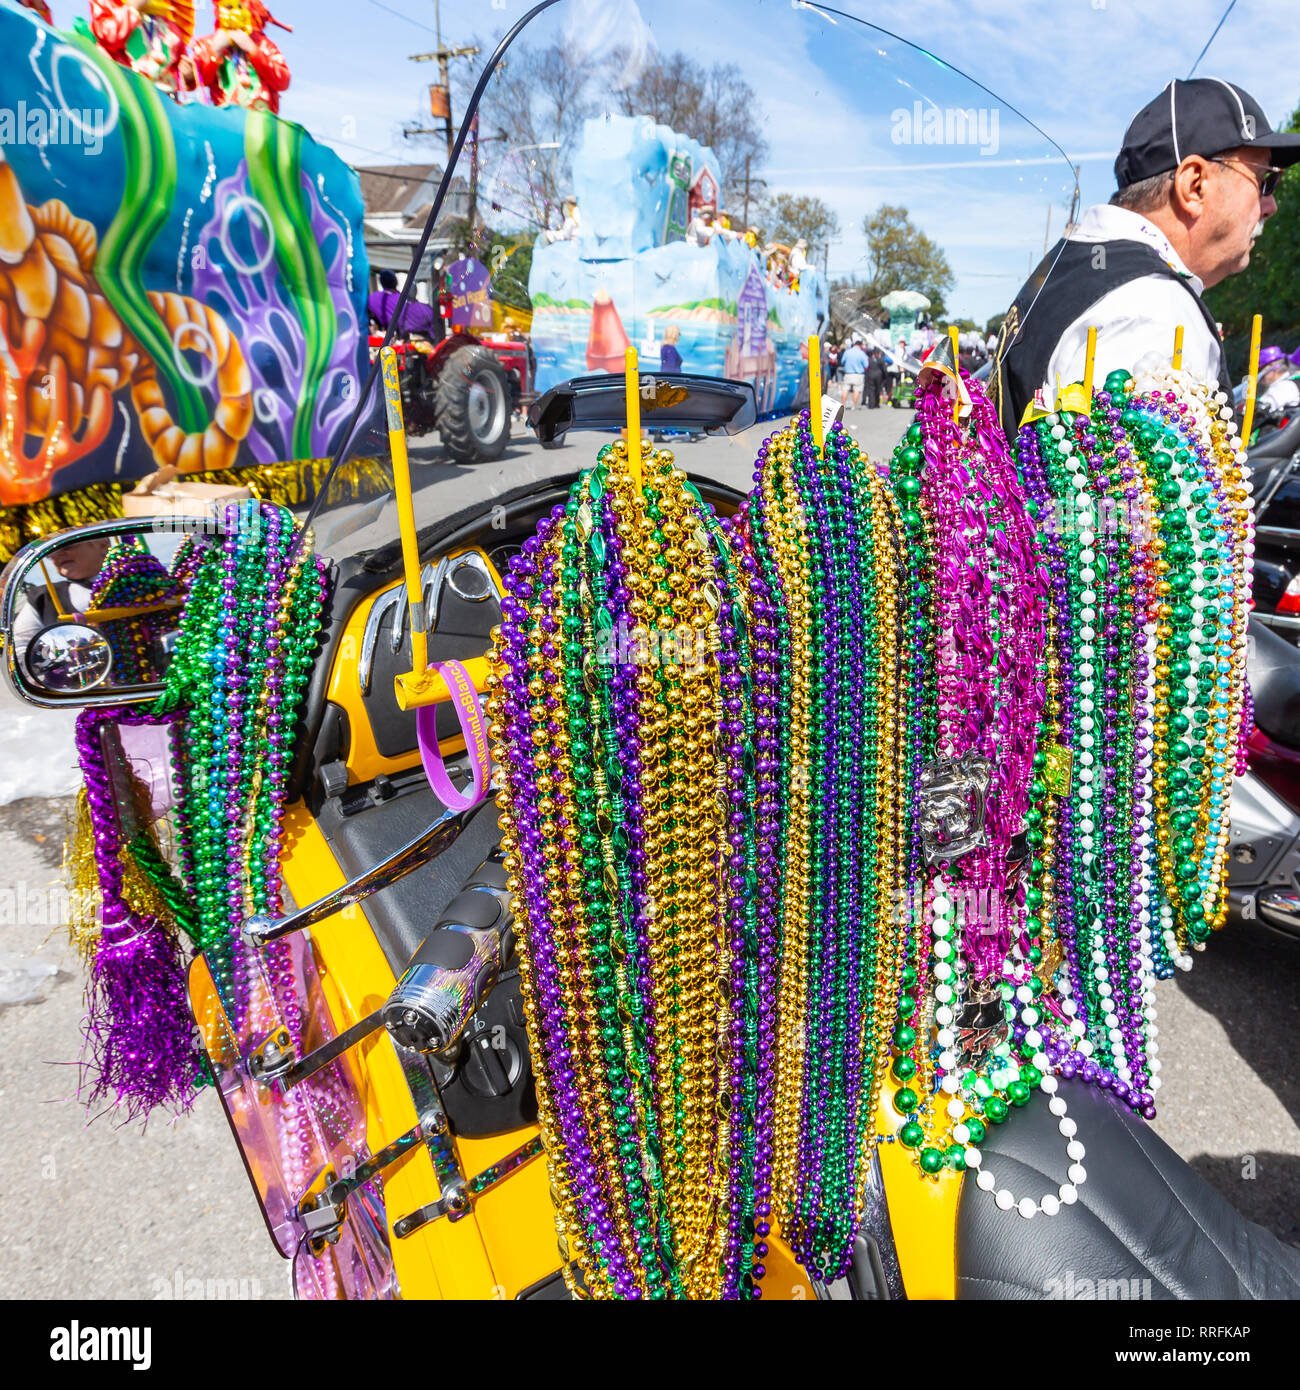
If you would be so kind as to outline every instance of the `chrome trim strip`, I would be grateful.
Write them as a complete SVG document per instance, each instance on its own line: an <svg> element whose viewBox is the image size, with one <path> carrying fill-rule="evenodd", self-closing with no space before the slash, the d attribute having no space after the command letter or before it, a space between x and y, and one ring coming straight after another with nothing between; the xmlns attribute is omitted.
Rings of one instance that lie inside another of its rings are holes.
<svg viewBox="0 0 1300 1390"><path fill-rule="evenodd" d="M399 588L380 595L372 603L363 636L357 669L359 688L363 697L369 696L375 651L383 618L389 608L401 600L402 592Z"/></svg>
<svg viewBox="0 0 1300 1390"><path fill-rule="evenodd" d="M246 919L241 929L258 946L318 923L399 881L447 849L458 838L470 816L480 808L476 806L461 812L446 811L430 826L383 861L316 901L277 918L258 913Z"/></svg>

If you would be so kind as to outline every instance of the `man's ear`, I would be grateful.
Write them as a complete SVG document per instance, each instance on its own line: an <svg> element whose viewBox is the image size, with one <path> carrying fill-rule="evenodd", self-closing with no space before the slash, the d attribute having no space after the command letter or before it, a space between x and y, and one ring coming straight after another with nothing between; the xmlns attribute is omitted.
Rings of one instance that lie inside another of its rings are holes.
<svg viewBox="0 0 1300 1390"><path fill-rule="evenodd" d="M1173 183L1173 198L1177 211L1192 216L1199 216L1204 212L1208 196L1208 184L1211 177L1210 161L1200 156L1189 156L1175 171Z"/></svg>

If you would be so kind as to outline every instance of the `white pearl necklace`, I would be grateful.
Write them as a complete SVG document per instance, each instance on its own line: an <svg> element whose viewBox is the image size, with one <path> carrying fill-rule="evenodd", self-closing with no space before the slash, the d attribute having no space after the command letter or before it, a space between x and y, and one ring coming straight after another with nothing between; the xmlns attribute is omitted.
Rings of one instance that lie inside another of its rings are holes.
<svg viewBox="0 0 1300 1390"><path fill-rule="evenodd" d="M1057 1094L1058 1084L1055 1076L1043 1075L1039 1088L1050 1097L1049 1108L1058 1120L1058 1130L1066 1140L1066 1154L1070 1161L1066 1181L1060 1185L1055 1193L1047 1193L1036 1200L1027 1196L1017 1200L1008 1188L998 1188L995 1174L984 1166L981 1150L967 1143L964 1153L966 1165L977 1173L976 1183L981 1190L992 1193L999 1208L1005 1211L1015 1209L1022 1218L1029 1219L1038 1214L1054 1216L1064 1207L1072 1205L1078 1200L1078 1190L1086 1181L1087 1173L1082 1164L1086 1151L1084 1145L1075 1137L1077 1126L1068 1116L1066 1102ZM969 1139L969 1132L963 1124L954 1127L953 1134L958 1143Z"/></svg>

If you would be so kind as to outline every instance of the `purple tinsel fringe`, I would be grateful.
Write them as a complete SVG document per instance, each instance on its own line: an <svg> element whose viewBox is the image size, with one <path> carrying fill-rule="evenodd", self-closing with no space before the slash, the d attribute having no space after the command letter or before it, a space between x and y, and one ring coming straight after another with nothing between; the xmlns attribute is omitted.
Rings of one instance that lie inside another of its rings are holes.
<svg viewBox="0 0 1300 1390"><path fill-rule="evenodd" d="M142 917L103 929L86 994L88 1014L85 1029L90 1058L83 1061L83 1092L91 1105L106 1100L126 1110L126 1120L133 1120L161 1106L183 1114L193 1102L197 1061L193 1029L190 1021L183 961L179 945L156 917Z"/></svg>

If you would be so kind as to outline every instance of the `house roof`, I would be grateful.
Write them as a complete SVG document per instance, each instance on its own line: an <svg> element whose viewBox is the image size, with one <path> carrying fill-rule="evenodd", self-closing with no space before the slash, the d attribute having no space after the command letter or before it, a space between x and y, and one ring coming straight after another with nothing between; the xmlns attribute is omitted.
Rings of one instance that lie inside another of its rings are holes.
<svg viewBox="0 0 1300 1390"><path fill-rule="evenodd" d="M442 174L441 166L434 164L403 164L398 165L358 167L356 171L359 176L364 207L368 216L387 214L409 216L413 210L412 205L418 197L427 208L430 200L427 190L430 186L435 187Z"/></svg>

